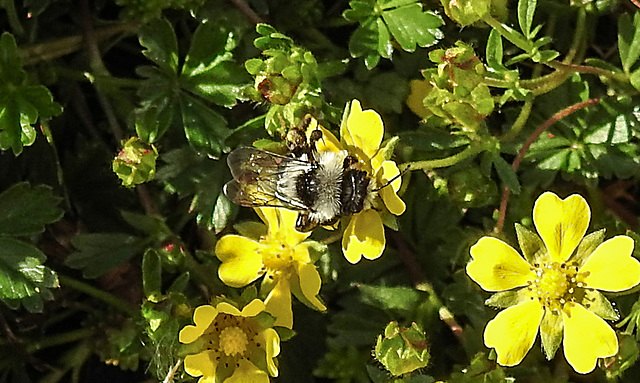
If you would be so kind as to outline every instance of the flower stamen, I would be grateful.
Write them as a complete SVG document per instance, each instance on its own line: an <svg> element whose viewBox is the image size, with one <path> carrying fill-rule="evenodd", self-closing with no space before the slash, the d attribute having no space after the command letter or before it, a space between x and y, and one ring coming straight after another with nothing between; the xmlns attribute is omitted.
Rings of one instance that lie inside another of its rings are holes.
<svg viewBox="0 0 640 383"><path fill-rule="evenodd" d="M236 326L226 327L221 333L220 336L220 349L228 356L241 355L247 350L247 346L249 342L246 333L240 328Z"/></svg>

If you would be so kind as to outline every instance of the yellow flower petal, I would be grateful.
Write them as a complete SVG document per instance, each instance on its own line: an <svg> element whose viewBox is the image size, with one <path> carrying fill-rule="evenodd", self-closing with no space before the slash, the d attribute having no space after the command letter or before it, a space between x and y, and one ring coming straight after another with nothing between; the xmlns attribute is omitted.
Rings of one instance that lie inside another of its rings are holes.
<svg viewBox="0 0 640 383"><path fill-rule="evenodd" d="M280 339L277 332L273 328L269 328L258 334L262 339L266 353L267 370L271 376L276 377L278 376L278 370L275 364L274 359L280 352Z"/></svg>
<svg viewBox="0 0 640 383"><path fill-rule="evenodd" d="M433 114L424 104L424 99L429 92L434 88L429 79L414 79L409 82L410 88L410 93L405 102L409 109L420 118L425 119Z"/></svg>
<svg viewBox="0 0 640 383"><path fill-rule="evenodd" d="M242 316L240 310L236 307L226 302L222 302L218 304L217 304L216 308L219 312L232 315L235 316Z"/></svg>
<svg viewBox="0 0 640 383"><path fill-rule="evenodd" d="M263 245L253 240L237 235L225 235L217 242L215 250L216 255L222 263L218 270L219 277L226 285L237 288L245 286L260 277L264 273L261 270L263 266L262 257L258 251Z"/></svg>
<svg viewBox="0 0 640 383"><path fill-rule="evenodd" d="M206 350L197 354L187 355L184 360L184 370L190 375L194 377L203 376L200 382L215 382L215 372L218 362L216 359L216 352L210 350Z"/></svg>
<svg viewBox="0 0 640 383"><path fill-rule="evenodd" d="M380 189L379 193L383 201L389 212L395 215L399 215L403 214L406 208L405 204L396 193L399 189L401 185L401 178L399 177L391 183L391 184ZM380 169L377 174L377 181L379 186L383 186L390 180L400 174L400 172L395 162L391 161L384 161Z"/></svg>
<svg viewBox="0 0 640 383"><path fill-rule="evenodd" d="M509 290L513 288L526 285L528 281L535 279L535 274L528 263L510 246L504 242L496 238L486 236L479 239L477 243L471 247L470 252L473 259L466 267L467 274L486 291L498 291Z"/></svg>
<svg viewBox="0 0 640 383"><path fill-rule="evenodd" d="M352 216L348 225L343 235L342 246L343 252L347 260L355 265L362 257L371 260L378 258L384 250L385 244L384 228L380 216L375 210L370 209L361 212Z"/></svg>
<svg viewBox="0 0 640 383"><path fill-rule="evenodd" d="M589 274L584 280L588 287L606 291L620 291L628 289L640 283L640 262L631 255L633 250L634 244L633 239L627 236L616 236L600 244L588 258L580 269L580 272L589 272Z"/></svg>
<svg viewBox="0 0 640 383"><path fill-rule="evenodd" d="M535 340L539 326L543 317L544 310L537 300L531 300L524 303L508 308L501 312L492 320L487 324L484 334L484 342L487 347L495 348L498 356L497 361L500 365L507 366L513 366L519 364L531 348Z"/></svg>
<svg viewBox="0 0 640 383"><path fill-rule="evenodd" d="M241 310L240 316L247 317L253 317L264 311L265 311L265 305L262 301L258 299L254 299Z"/></svg>
<svg viewBox="0 0 640 383"><path fill-rule="evenodd" d="M254 364L249 361L245 359L241 359L238 361L238 365L235 369L233 374L228 378L224 380L224 383L245 383L249 382L262 383L269 383L269 377L267 373L257 368Z"/></svg>
<svg viewBox="0 0 640 383"><path fill-rule="evenodd" d="M602 319L579 304L574 304L568 308L567 312L563 310L564 334L563 348L566 359L576 372L584 374L588 373L594 370L598 358L603 358L615 355L618 351L618 344L616 335L613 329Z"/></svg>
<svg viewBox="0 0 640 383"><path fill-rule="evenodd" d="M341 129L340 134L343 141L346 145L361 149L369 159L375 155L379 148L384 134L384 128L382 120L379 114L375 111L370 109L363 111L359 100L352 100L351 104L348 106L349 110L348 115L341 125Z"/></svg>
<svg viewBox="0 0 640 383"><path fill-rule="evenodd" d="M187 325L179 332L179 342L186 344L191 343L200 337L213 321L218 313L217 309L210 305L203 305L196 308L194 311L193 317L195 325Z"/></svg>
<svg viewBox="0 0 640 383"><path fill-rule="evenodd" d="M305 240L310 234L310 232L306 233L299 232L295 229L298 213L294 211L282 208L266 207L256 207L255 210L263 221L268 227L268 235L269 235L275 238L280 238L285 244L293 246Z"/></svg>
<svg viewBox="0 0 640 383"><path fill-rule="evenodd" d="M293 317L290 284L288 278L279 278L278 282L270 292L265 300L266 311L275 317L275 321L274 326L280 326L292 329L293 323Z"/></svg>
<svg viewBox="0 0 640 383"><path fill-rule="evenodd" d="M317 297L317 296L321 288L321 278L315 265L311 264L297 263L297 271L300 282L300 288L305 298L317 309L323 311L327 309Z"/></svg>
<svg viewBox="0 0 640 383"><path fill-rule="evenodd" d="M533 213L533 219L537 230L545 244L551 260L558 262L562 262L566 261L580 242L586 232L590 219L590 209L585 199L581 196L577 194L572 195L562 200L555 194L551 192L544 192L537 200L534 206Z"/></svg>

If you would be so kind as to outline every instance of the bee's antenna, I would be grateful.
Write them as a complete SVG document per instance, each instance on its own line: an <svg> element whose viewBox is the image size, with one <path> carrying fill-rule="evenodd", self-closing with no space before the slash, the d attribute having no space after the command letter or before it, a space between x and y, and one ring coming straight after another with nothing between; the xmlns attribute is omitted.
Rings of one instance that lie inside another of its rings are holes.
<svg viewBox="0 0 640 383"><path fill-rule="evenodd" d="M374 192L376 192L388 186L392 183L397 179L401 177L409 170L410 166L408 164L404 170L395 176L391 179L386 182L385 184L380 187L376 189L373 189Z"/></svg>

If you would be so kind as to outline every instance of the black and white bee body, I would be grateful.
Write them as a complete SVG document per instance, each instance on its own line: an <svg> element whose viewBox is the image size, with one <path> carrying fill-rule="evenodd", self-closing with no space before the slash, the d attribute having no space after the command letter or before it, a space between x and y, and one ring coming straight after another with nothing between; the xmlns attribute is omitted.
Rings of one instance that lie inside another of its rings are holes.
<svg viewBox="0 0 640 383"><path fill-rule="evenodd" d="M322 138L312 134L311 143L302 147L298 146L291 148L292 156L284 156L255 148L241 147L231 152L227 160L234 179L225 185L224 192L232 202L245 206L267 206L282 207L299 211L296 228L301 231L308 231L319 225L329 225L335 223L340 217L356 214L369 206L372 193L372 184L368 173L358 167L358 160L344 151L330 151L316 152L315 141Z"/></svg>

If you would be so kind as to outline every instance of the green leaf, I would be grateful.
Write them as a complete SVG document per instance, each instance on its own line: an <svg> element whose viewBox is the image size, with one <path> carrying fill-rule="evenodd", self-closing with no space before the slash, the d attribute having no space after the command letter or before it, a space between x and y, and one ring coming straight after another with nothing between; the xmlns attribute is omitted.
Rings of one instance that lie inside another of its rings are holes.
<svg viewBox="0 0 640 383"><path fill-rule="evenodd" d="M443 37L443 33L438 29L443 23L442 19L436 14L430 11L423 11L420 3L416 1L402 0L400 1L379 1L374 6L373 2L353 1L349 3L352 8L343 12L343 17L350 21L356 21L361 24L352 35L349 41L349 50L352 57L364 57L366 68L371 69L378 64L380 57L391 58L393 51L392 36L405 51L413 52L417 46L425 47L433 45Z"/></svg>
<svg viewBox="0 0 640 383"><path fill-rule="evenodd" d="M142 238L122 233L92 233L88 234L81 234L72 239L71 243L77 250L66 259L65 264L71 268L82 269L84 277L90 279L100 277L115 268L126 263L134 256L141 253L145 246L145 242Z"/></svg>
<svg viewBox="0 0 640 383"><path fill-rule="evenodd" d="M11 149L16 156L22 152L24 146L29 146L34 143L36 136L36 130L33 125L37 123L39 119L48 120L62 112L62 107L53 101L53 97L46 87L39 85L28 85L26 73L22 68L22 61L15 40L11 34L4 32L0 38L0 149L4 150Z"/></svg>
<svg viewBox="0 0 640 383"><path fill-rule="evenodd" d="M382 17L391 34L405 51L412 52L416 49L416 45L422 47L432 46L445 36L438 28L443 25L442 19L434 13L430 12L423 12L421 4L415 2L408 5L400 6L394 9L385 9L382 13ZM390 4L385 5L390 7Z"/></svg>
<svg viewBox="0 0 640 383"><path fill-rule="evenodd" d="M350 9L345 10L342 15L346 20L351 21L359 22L368 18L369 18L374 11L374 6L373 2L369 1L363 1L355 0L349 2Z"/></svg>
<svg viewBox="0 0 640 383"><path fill-rule="evenodd" d="M12 186L0 194L0 234L17 235L32 235L44 231L44 225L52 223L60 219L65 212L59 206L61 198L54 195L50 187L43 185L37 185L32 187L29 183L19 183Z"/></svg>
<svg viewBox="0 0 640 383"><path fill-rule="evenodd" d="M531 27L533 23L534 14L536 9L537 4L537 0L519 0L518 5L518 20L520 28L526 38L530 39L533 37L531 33Z"/></svg>
<svg viewBox="0 0 640 383"><path fill-rule="evenodd" d="M199 26L194 35L182 69L181 81L184 88L218 105L230 107L235 104L242 85L250 81L246 73L239 65L232 62L233 57L231 50L237 45L237 38L233 32L219 25L206 22Z"/></svg>
<svg viewBox="0 0 640 383"><path fill-rule="evenodd" d="M160 257L155 249L149 249L144 254L142 260L142 276L143 290L146 298L151 301L157 302L161 295L161 285L162 281L161 276L162 269L161 264Z"/></svg>
<svg viewBox="0 0 640 383"><path fill-rule="evenodd" d="M20 303L31 312L41 312L43 307L43 299L51 300L53 297L49 289L58 287L58 280L56 274L42 263L47 259L42 252L30 244L0 234L0 299L13 308L17 308Z"/></svg>
<svg viewBox="0 0 640 383"><path fill-rule="evenodd" d="M196 214L196 219L199 225L208 229L214 229L217 199L225 182L230 179L225 161L213 161L205 156L199 156L188 148L182 148L167 153L159 158L166 164L160 167L156 175L157 179L165 183L168 192L177 194L182 197L190 197L189 209Z"/></svg>
<svg viewBox="0 0 640 383"><path fill-rule="evenodd" d="M521 189L519 181L517 176L511 165L506 162L500 155L494 154L492 159L494 167L500 179L504 185L510 189L515 194L519 194Z"/></svg>
<svg viewBox="0 0 640 383"><path fill-rule="evenodd" d="M486 58L487 66L492 69L498 72L507 71L507 68L502 64L503 58L503 49L502 38L500 34L494 29L492 29L487 40L486 53Z"/></svg>
<svg viewBox="0 0 640 383"><path fill-rule="evenodd" d="M141 52L150 60L160 67L163 71L177 73L179 64L177 39L172 26L166 19L156 19L143 26L140 31L139 36L139 43L147 49Z"/></svg>
<svg viewBox="0 0 640 383"><path fill-rule="evenodd" d="M226 120L219 114L194 97L189 96L185 94L180 100L180 106L185 134L190 146L198 153L202 153L214 158L219 158L223 150L229 150L224 144L225 139L232 132L227 126Z"/></svg>
<svg viewBox="0 0 640 383"><path fill-rule="evenodd" d="M629 73L631 68L640 56L640 13L636 12L632 20L630 14L622 14L618 20L618 48L622 66L625 72Z"/></svg>
<svg viewBox="0 0 640 383"><path fill-rule="evenodd" d="M404 314L411 312L421 301L425 295L414 289L403 287L372 286L368 285L361 285L359 288L363 296L363 301L386 310L393 310Z"/></svg>

